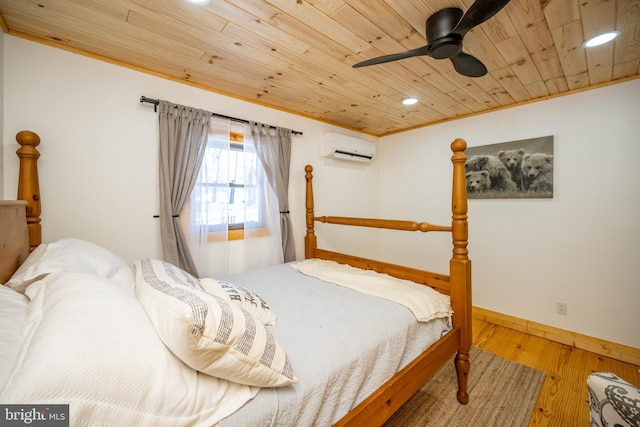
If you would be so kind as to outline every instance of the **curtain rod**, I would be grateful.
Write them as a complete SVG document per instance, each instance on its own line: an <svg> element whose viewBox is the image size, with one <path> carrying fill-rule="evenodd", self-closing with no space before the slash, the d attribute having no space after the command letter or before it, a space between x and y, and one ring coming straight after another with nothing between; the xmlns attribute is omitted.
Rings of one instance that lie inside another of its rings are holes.
<svg viewBox="0 0 640 427"><path fill-rule="evenodd" d="M157 113L157 107L160 101L158 99L154 99L148 98L144 96L141 96L140 101L142 103L147 103L154 104L154 109ZM218 117L228 119L234 121L248 124L249 122L248 120L232 117L215 113L212 113L212 115ZM304 132L291 130L292 134L297 135L303 135ZM270 126L271 128L275 128L275 126Z"/></svg>

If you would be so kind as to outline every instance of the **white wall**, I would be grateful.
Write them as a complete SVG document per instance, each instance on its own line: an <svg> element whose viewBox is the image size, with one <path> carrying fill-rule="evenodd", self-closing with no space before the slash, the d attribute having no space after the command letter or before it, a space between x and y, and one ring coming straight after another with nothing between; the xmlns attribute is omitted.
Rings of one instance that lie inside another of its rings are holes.
<svg viewBox="0 0 640 427"><path fill-rule="evenodd" d="M554 195L553 200L469 200L470 237L469 250L473 265L473 304L487 309L635 347L640 347L640 311L638 307L640 300L640 170L637 164L640 154L640 79L629 82L420 129L382 138L380 144L381 214L386 217L401 214L411 219L446 223L448 219L451 169L449 143L458 137L466 139L470 147L549 135L553 135L555 156ZM384 257L422 267L446 270L447 257L432 253L427 245L415 243L408 246L384 234L382 245ZM568 316L556 315L556 302L568 303ZM425 212L436 212L425 218Z"/></svg>
<svg viewBox="0 0 640 427"><path fill-rule="evenodd" d="M249 103L11 36L4 35L4 102L3 161L4 198L16 198L18 162L15 152L19 146L15 141L16 133L24 129L35 131L41 137L39 169L42 198L43 241L48 242L71 236L87 239L107 247L128 261L143 257L160 257L159 226L153 215L157 213L157 118L152 105L138 103L141 95L196 107L222 114L303 131L304 136L293 136L290 197L297 257L304 257L304 165L313 164L316 174L316 204L321 207L323 202L329 214L337 214L357 202L361 211L368 212L378 208L378 167L376 162L366 167L320 158L320 143L323 132L356 133L295 115ZM362 243L344 230L340 235L352 250L370 254L378 246ZM368 195L363 200L354 200L354 195L341 192L343 182L349 182L357 194Z"/></svg>

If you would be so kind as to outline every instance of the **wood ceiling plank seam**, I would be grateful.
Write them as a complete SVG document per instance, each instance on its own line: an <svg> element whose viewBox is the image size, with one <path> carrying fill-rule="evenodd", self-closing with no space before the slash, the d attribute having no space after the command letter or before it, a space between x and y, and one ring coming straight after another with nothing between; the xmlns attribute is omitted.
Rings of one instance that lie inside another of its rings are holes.
<svg viewBox="0 0 640 427"><path fill-rule="evenodd" d="M553 30L552 33L559 56L559 59L565 75L569 89L573 90L588 86L588 74L586 58L582 44L582 27L580 21L574 21Z"/></svg>
<svg viewBox="0 0 640 427"><path fill-rule="evenodd" d="M135 46L142 46L146 47L145 54L150 56L153 52L149 50L147 45L136 39L131 41L116 39L111 40L105 44L105 38L100 35L94 43L87 33L80 33L76 34L65 27L58 28L57 25L34 19L30 19L28 22L24 22L21 26L21 31L33 35L38 39L45 40L83 52L91 52L92 55L101 57L124 64L128 64L132 54L139 54L139 50ZM192 54L193 59L197 59L202 56L202 52L197 52ZM59 35L63 31L67 32L64 40ZM45 27L55 32L49 33L43 31ZM132 65L140 66L139 64L133 63ZM175 54L175 58L181 55ZM13 18L17 21L19 18Z"/></svg>
<svg viewBox="0 0 640 427"><path fill-rule="evenodd" d="M374 0L345 0L345 3L351 7L367 19L375 24L380 30L393 39L402 44L402 41L411 39L412 35L419 35L418 42L420 46L426 44L426 40L424 30L417 30L391 8L383 1Z"/></svg>
<svg viewBox="0 0 640 427"><path fill-rule="evenodd" d="M517 38L510 39L515 42L515 46L502 45L502 51L503 55L513 70L526 88L532 88L531 96L535 98L549 94L546 85L539 85L545 80L537 65L536 57L540 59L557 57L552 35L546 23L545 15L540 2L527 0L516 0L509 3L510 7L507 12L513 23L519 29ZM511 49L515 47L521 57L516 59L513 55L516 53Z"/></svg>
<svg viewBox="0 0 640 427"><path fill-rule="evenodd" d="M615 54L614 63L617 64L640 59L640 1L636 0L618 0L617 16L616 23L616 29L623 30L618 38L615 42Z"/></svg>
<svg viewBox="0 0 640 427"><path fill-rule="evenodd" d="M613 76L614 80L640 74L640 60L632 60L630 61L622 62L614 64Z"/></svg>
<svg viewBox="0 0 640 427"><path fill-rule="evenodd" d="M492 74L488 74L479 80L478 84L480 89L484 91L490 98L494 103L498 105L497 109L498 108L506 106L515 103L515 101Z"/></svg>
<svg viewBox="0 0 640 427"><path fill-rule="evenodd" d="M480 78L471 78L461 75L453 70L452 71L443 74L443 77L447 78L453 84L461 90L467 93L487 108L498 103L493 96L487 96L486 92L482 87L491 81L496 82L491 72Z"/></svg>
<svg viewBox="0 0 640 427"><path fill-rule="evenodd" d="M412 74L406 74L407 78L406 80L409 85L412 85L417 89L429 96L437 98L439 101L448 106L455 105L455 100L451 103L447 94L451 91L463 88L469 84L475 84L474 79L459 75L457 80L447 79L443 76L447 73L453 72L453 68L449 60L444 60L440 61L432 60L435 62L446 62L448 71L428 79L423 76L417 75L418 80L415 80L416 76L413 68L407 68L409 64L414 63L422 58L411 58L404 61L400 61L384 64L385 68L390 71L392 78L396 78L407 70ZM415 86L417 82L422 82L424 89ZM448 87L447 91L442 90L442 87ZM445 79L448 83L444 84L441 80Z"/></svg>
<svg viewBox="0 0 640 427"><path fill-rule="evenodd" d="M525 88L530 95L530 97L532 100L544 98L550 95L550 93L544 81L536 81L529 84L524 84Z"/></svg>
<svg viewBox="0 0 640 427"><path fill-rule="evenodd" d="M384 3L399 16L400 16L417 32L424 36L426 41L425 27L426 21L431 15L437 11L429 7L423 2L419 0L384 0Z"/></svg>
<svg viewBox="0 0 640 427"><path fill-rule="evenodd" d="M482 105L482 110L488 110L502 106L497 100L488 93L481 87L477 85L469 85L464 88L464 92L471 96L474 101ZM479 109L476 111L480 111Z"/></svg>
<svg viewBox="0 0 640 427"><path fill-rule="evenodd" d="M164 16L175 21L182 21L185 26L196 26L218 32L222 30L227 24L229 20L222 17L216 12L224 6L225 2L218 2L214 5L195 5L182 1L135 0L124 0L127 5L133 10L139 13L146 12ZM77 1L86 1L84 0L74 0Z"/></svg>
<svg viewBox="0 0 640 427"><path fill-rule="evenodd" d="M246 2L241 5L243 10L258 17L267 23L317 49L319 49L338 60L345 62L349 57L354 56L352 52L331 40L330 38L310 27L302 25L300 21L268 3L264 2Z"/></svg>
<svg viewBox="0 0 640 427"><path fill-rule="evenodd" d="M304 58L296 57L294 53L287 55L285 50L276 49L270 53L291 65L287 71L281 71L285 78L291 78L291 72L295 71L294 77L299 76L305 80L314 83L309 87L321 84L329 88L333 87L336 91L342 95L349 96L363 104L370 104L372 100L372 94L370 90L357 91L345 90L345 83L348 79L342 77L338 74L317 63L312 63ZM232 37L250 43L258 43L259 39L254 34L234 25L229 25L224 32L229 32ZM392 104L389 100L386 107L397 106L398 104L397 100ZM323 73L329 75L324 77L320 77ZM359 87L365 89L364 85ZM378 94L376 91L373 95ZM379 112L383 112L382 108Z"/></svg>
<svg viewBox="0 0 640 427"><path fill-rule="evenodd" d="M589 83L591 85L595 85L612 80L613 70L614 44L607 44L594 49L586 49L586 55L588 67Z"/></svg>
<svg viewBox="0 0 640 427"><path fill-rule="evenodd" d="M434 13L445 8L452 7L456 7L464 11L468 10L468 9L474 1L474 0L465 1L461 0L422 0L422 3L426 5L428 8L432 9Z"/></svg>
<svg viewBox="0 0 640 427"><path fill-rule="evenodd" d="M474 84L469 83L468 85L462 87L458 90L456 95L458 100L462 99L459 93L463 93L472 100L474 104L479 107L474 111L485 111L494 106L499 106L498 102L479 86L474 81ZM456 71L452 71L443 75L444 77L454 81L460 78L460 76ZM459 109L456 112L458 116L465 114L465 110L470 109L466 105L465 108ZM487 75L483 77L483 80L492 79L491 75Z"/></svg>
<svg viewBox="0 0 640 427"><path fill-rule="evenodd" d="M545 84L550 95L556 95L565 92L569 90L565 79L563 75L562 77L557 77L553 78L545 79Z"/></svg>
<svg viewBox="0 0 640 427"><path fill-rule="evenodd" d="M361 97L357 94L352 94L342 86L339 84L318 84L313 88L300 85L298 91L303 93L316 92L322 92L326 99L338 100L338 105L345 105L354 108L358 107L363 109L369 114L374 113L378 115L383 114L388 110L389 106L385 109L380 109L380 103L372 103L370 99ZM287 80L274 80L269 82L272 86L287 85ZM354 99L359 99L358 104L354 106ZM295 91L295 87L287 89Z"/></svg>
<svg viewBox="0 0 640 427"><path fill-rule="evenodd" d="M581 19L583 35L585 40L593 36L615 28L617 11L616 10L616 1L591 0L580 4ZM589 84L596 84L612 80L613 70L614 45L611 43L593 48L582 48L585 50L589 80Z"/></svg>
<svg viewBox="0 0 640 427"><path fill-rule="evenodd" d="M345 5L344 0L305 0L309 3L314 7L318 9L327 15L330 16L338 10Z"/></svg>
<svg viewBox="0 0 640 427"><path fill-rule="evenodd" d="M503 10L481 25L483 29L492 43L497 43L506 39L516 36L518 32L507 11L511 3L508 3Z"/></svg>
<svg viewBox="0 0 640 427"><path fill-rule="evenodd" d="M580 11L584 41L603 32L615 29L616 19L616 0L591 0L589 1L584 1L580 3Z"/></svg>
<svg viewBox="0 0 640 427"><path fill-rule="evenodd" d="M312 46L272 25L268 22L241 9L231 6L222 1L220 5L227 5L223 8L216 6L215 13L223 19L233 23L238 26L244 28L253 33L257 36L269 42L287 49L298 54L302 54L312 47Z"/></svg>
<svg viewBox="0 0 640 427"><path fill-rule="evenodd" d="M407 82L405 87L401 91L401 93L414 94L413 96L417 97L421 103L432 103L436 102L439 107L448 110L446 111L454 112L453 108L457 106L457 101L447 94L437 91L432 91L430 92L416 86L415 83ZM403 82L394 77L389 77L382 80L383 82L393 78L396 84L402 84ZM389 82L391 85L393 82Z"/></svg>
<svg viewBox="0 0 640 427"><path fill-rule="evenodd" d="M513 23L518 29L518 34L530 54L543 52L552 48L554 43L549 27L546 23L545 14L539 2L531 0L511 0L507 12Z"/></svg>
<svg viewBox="0 0 640 427"><path fill-rule="evenodd" d="M458 90L451 93L451 96L459 102L459 106L456 112L458 115L469 114L475 112L482 111L488 109L484 105L476 100L472 97L466 92Z"/></svg>
<svg viewBox="0 0 640 427"><path fill-rule="evenodd" d="M374 23L370 21L350 6L346 5L334 18L345 24L348 22L356 22L367 38L371 39L371 43L372 50L365 55L360 55L362 60L383 55L391 52L395 53L405 51L407 48L390 37L385 33L378 30ZM438 80L438 72L437 68L443 69L435 60L424 56L411 58L400 62L404 64L408 62L416 64L420 67L411 67L410 72L416 75L419 79L423 79L425 74L434 76L433 80ZM372 70L377 70L386 69L385 66L376 66L355 70L359 75L372 73ZM446 86L439 89L445 92L455 89L452 87L446 87L447 81L441 78L438 82Z"/></svg>
<svg viewBox="0 0 640 427"><path fill-rule="evenodd" d="M317 32L326 36L330 34L332 41L355 53L365 50L368 46L367 41L362 39L347 28L339 25L328 16L321 11L303 1L298 2L294 2L290 0L269 0L271 4L277 7L284 12L298 20L302 24L317 31Z"/></svg>
<svg viewBox="0 0 640 427"><path fill-rule="evenodd" d="M364 60L383 55L401 52L418 47L423 46L427 43L423 28L420 32L410 29L411 25L407 24L407 28L403 36L398 36L394 33L401 31L396 29L391 30L379 27L378 21L378 16L370 11L365 7L349 7L377 28L375 32L383 34L398 43L397 47L386 47L381 46L377 43L372 43L372 47L381 47L376 51L363 52L360 56L360 60ZM449 68L438 61L427 61L431 58L420 57L410 59L411 62L421 61L422 66L427 69L427 73L436 74L449 71ZM368 11L369 13L363 14L360 10ZM353 2L354 6L360 5L359 3ZM388 13L392 9L383 9ZM445 89L444 92L453 89Z"/></svg>
<svg viewBox="0 0 640 427"><path fill-rule="evenodd" d="M273 28L274 31L269 34L273 34L273 32L277 32L281 34L286 34L281 31L275 28L271 27L271 26L260 21L261 25L262 23L262 28L266 27ZM325 57L321 63L316 64L316 66L320 66L328 64L327 63L327 59L330 57ZM379 91L380 90L379 86L381 85L378 83L372 83L371 86L373 87L377 87ZM344 62L339 62L342 67L344 70ZM286 37L290 40L293 39L291 36ZM260 34L255 34L259 37L260 37ZM278 48L274 47L270 49L276 49ZM316 69L314 65L313 69ZM256 20L259 18L255 18ZM282 43L281 46L283 46ZM271 41L273 40L268 40Z"/></svg>
<svg viewBox="0 0 640 427"><path fill-rule="evenodd" d="M262 99L268 96L273 96L274 93L279 93L291 100L295 98L302 98L308 100L313 98L306 94L318 93L322 93L327 107L331 107L336 108L352 100L343 93L338 86L331 88L326 85L317 85L313 87L309 87L309 85L298 83L301 80L295 79L280 79L280 80L265 78L254 79L261 82L260 87L256 88L259 94L255 97ZM228 69L229 75L234 75L233 70L237 65L235 64Z"/></svg>
<svg viewBox="0 0 640 427"><path fill-rule="evenodd" d="M418 76L414 74L412 70L407 69L404 64L396 62L384 64L384 70L389 73L385 77L381 77L380 81L388 85L392 84L399 89L399 92L407 95L414 94L418 97L425 97L436 98L446 105L452 105L456 102L451 100L446 93L440 91L429 83L423 80ZM363 74L369 73L366 70ZM420 85L416 84L421 81Z"/></svg>
<svg viewBox="0 0 640 427"><path fill-rule="evenodd" d="M530 99L529 93L518 79L510 66L494 71L493 73L501 85L511 96L516 102L522 102Z"/></svg>
<svg viewBox="0 0 640 427"><path fill-rule="evenodd" d="M298 64L303 63L312 70L324 69L327 68L340 75L348 74L348 78L354 78L356 73L342 62L333 59L333 58L325 56L319 61L314 62L305 60L311 56L306 55L299 55L294 57L295 52L289 53L285 46L277 46L273 44L268 44L269 40L262 39L260 35L250 32L243 32L244 28L235 26L234 24L230 24L224 32L243 41L253 43L255 47L260 43L262 44L261 49L270 51L272 55L283 57L290 62ZM371 81L370 86L375 88L376 92L380 92L380 83Z"/></svg>
<svg viewBox="0 0 640 427"><path fill-rule="evenodd" d="M516 36L499 43L497 46L507 63L512 69L524 86L537 82L541 82L543 80L530 56L528 51L520 37Z"/></svg>
<svg viewBox="0 0 640 427"><path fill-rule="evenodd" d="M492 43L489 38L483 30L479 28L477 28L470 31L465 37L463 50L481 60L485 65L489 72L492 70L502 68L508 64L508 62L500 50L500 43Z"/></svg>
<svg viewBox="0 0 640 427"><path fill-rule="evenodd" d="M352 71L351 67L348 67L349 72L344 74L347 77L351 78L366 87L370 89L378 91L381 94L387 96L392 96L399 93L397 88L382 84L380 80L375 78L371 78L368 74L357 73L355 69ZM303 54L312 62L312 63L329 67L333 70L341 69L344 67L344 63L339 61L323 52L317 49L313 48Z"/></svg>
<svg viewBox="0 0 640 427"><path fill-rule="evenodd" d="M556 56L546 59L535 58L532 54L532 60L536 67L542 79L545 83L553 80L550 86L548 84L549 94L556 93L559 88L567 88L564 90L568 90L561 63L559 58ZM564 80L564 83L559 82L558 79ZM555 47L554 52L555 54Z"/></svg>
<svg viewBox="0 0 640 427"><path fill-rule="evenodd" d="M144 39L147 32L129 24L125 21L110 17L100 18L88 12L79 17L74 15L67 15L61 23L53 17L60 12L50 8L37 8L33 9L35 14L24 14L22 10L14 12L14 27L19 24L24 28L29 28L29 33L39 35L43 38L49 38L55 41L66 38L70 44L74 40L72 47L91 52L94 48L105 49L103 45L122 46L140 46L140 50L149 50L148 42L158 47L158 54L171 54L177 57L190 55L194 57L202 56L203 50L195 49L190 46L176 43L164 37L154 37L152 41ZM125 58L106 55L106 56L126 63ZM48 35L44 32L45 27L55 31L55 33L50 31ZM102 21L108 23L100 27L96 22ZM84 39L93 41L91 43L83 42ZM127 40L120 40L123 36Z"/></svg>
<svg viewBox="0 0 640 427"><path fill-rule="evenodd" d="M401 44L383 31L377 26L363 15L346 3L345 6L331 16L331 19L343 26L348 26L362 38L367 41L369 47L365 50L360 52L353 52L354 56L367 56L376 54L379 52L372 52L373 47L382 52L393 51L399 51L404 50Z"/></svg>
<svg viewBox="0 0 640 427"><path fill-rule="evenodd" d="M76 14L78 8L91 11L91 13L97 13L100 15L106 15L118 20L126 21L131 4L131 1L113 0L108 2L95 0L66 0L62 1L58 0L39 0L33 3L39 7L50 8L54 7L58 10L65 13ZM82 15L81 11L78 15Z"/></svg>
<svg viewBox="0 0 640 427"><path fill-rule="evenodd" d="M575 21L580 21L580 7L579 0L541 0L543 3L543 10L548 27L550 31L554 30Z"/></svg>
<svg viewBox="0 0 640 427"><path fill-rule="evenodd" d="M158 19L160 15L150 16L138 11L132 10L127 21L130 25L141 29L151 34L163 37L167 34L171 34L171 38L185 45L204 51L210 51L215 50L218 44L224 44L223 35L219 32L205 32L206 30L197 27L180 25L174 21L175 26L170 25L171 21L167 19Z"/></svg>

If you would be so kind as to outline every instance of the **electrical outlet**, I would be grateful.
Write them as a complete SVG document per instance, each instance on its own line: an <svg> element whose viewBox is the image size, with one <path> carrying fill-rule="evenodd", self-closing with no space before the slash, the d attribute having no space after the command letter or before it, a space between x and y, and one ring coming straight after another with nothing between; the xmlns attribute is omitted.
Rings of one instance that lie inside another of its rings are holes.
<svg viewBox="0 0 640 427"><path fill-rule="evenodd" d="M557 302L556 304L557 314L563 315L567 315L567 303L565 303Z"/></svg>

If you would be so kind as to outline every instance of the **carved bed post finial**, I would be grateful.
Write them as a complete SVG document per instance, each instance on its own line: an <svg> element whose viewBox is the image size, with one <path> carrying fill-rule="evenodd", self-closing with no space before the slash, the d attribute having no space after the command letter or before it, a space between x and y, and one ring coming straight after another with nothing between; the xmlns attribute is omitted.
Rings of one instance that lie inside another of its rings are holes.
<svg viewBox="0 0 640 427"><path fill-rule="evenodd" d="M313 257L313 252L317 247L317 240L314 231L314 204L312 182L313 176L312 174L313 168L310 164L305 166L306 194L306 224L305 247L305 258L308 259Z"/></svg>
<svg viewBox="0 0 640 427"><path fill-rule="evenodd" d="M467 388L467 384L470 367L469 355L472 339L471 262L468 257L468 221L467 212L468 208L467 199L465 169L466 156L464 152L467 146L466 141L462 139L456 139L451 145L453 155L451 159L453 166L452 215L453 254L450 263L451 297L453 312L453 325L460 327L461 335L460 347L455 359L458 382L457 400L465 405L469 399Z"/></svg>
<svg viewBox="0 0 640 427"><path fill-rule="evenodd" d="M18 187L17 199L27 201L26 215L29 232L30 246L31 250L41 244L41 207L37 161L40 156L40 154L36 147L40 144L40 137L34 132L23 130L16 135L16 140L21 146L17 151L20 161L20 165Z"/></svg>

